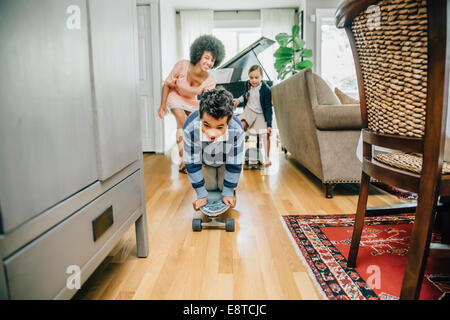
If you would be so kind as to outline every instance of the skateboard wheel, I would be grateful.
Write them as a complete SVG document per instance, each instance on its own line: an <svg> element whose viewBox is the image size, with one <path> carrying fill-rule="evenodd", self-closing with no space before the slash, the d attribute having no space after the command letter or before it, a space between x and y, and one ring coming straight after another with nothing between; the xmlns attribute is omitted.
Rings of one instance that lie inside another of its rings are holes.
<svg viewBox="0 0 450 320"><path fill-rule="evenodd" d="M233 232L235 231L235 227L234 220L233 218L227 218L226 221L226 231L229 232Z"/></svg>
<svg viewBox="0 0 450 320"><path fill-rule="evenodd" d="M192 221L192 228L194 232L197 232L202 231L202 219L198 218L194 218Z"/></svg>

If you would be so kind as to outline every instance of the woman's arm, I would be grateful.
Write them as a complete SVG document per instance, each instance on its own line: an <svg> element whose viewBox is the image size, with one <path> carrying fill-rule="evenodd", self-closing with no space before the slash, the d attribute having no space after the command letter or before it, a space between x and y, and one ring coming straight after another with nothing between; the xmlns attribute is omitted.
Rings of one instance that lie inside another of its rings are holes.
<svg viewBox="0 0 450 320"><path fill-rule="evenodd" d="M178 78L180 73L183 68L183 65L184 61L182 60L180 61L179 61L175 64L167 78L165 79L163 87L162 86L161 101L160 106L158 112L159 117L162 119L163 117L167 112L167 99L170 89L176 86L176 81Z"/></svg>
<svg viewBox="0 0 450 320"><path fill-rule="evenodd" d="M167 84L165 82L162 88L161 99L161 101L160 106L158 110L158 114L161 119L162 119L167 112L167 99L169 92L169 88Z"/></svg>

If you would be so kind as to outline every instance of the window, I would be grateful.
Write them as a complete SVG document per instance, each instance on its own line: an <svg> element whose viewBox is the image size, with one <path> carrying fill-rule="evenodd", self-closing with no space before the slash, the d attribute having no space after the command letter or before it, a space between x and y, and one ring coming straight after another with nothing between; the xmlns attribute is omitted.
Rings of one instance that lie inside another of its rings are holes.
<svg viewBox="0 0 450 320"><path fill-rule="evenodd" d="M224 45L226 50L226 54L223 62L226 62L261 37L261 28L214 28L212 34L222 41Z"/></svg>
<svg viewBox="0 0 450 320"><path fill-rule="evenodd" d="M335 9L316 9L316 70L318 74L332 86L332 90L336 87L353 98L359 99L354 61L349 42L345 30L336 28L335 23Z"/></svg>

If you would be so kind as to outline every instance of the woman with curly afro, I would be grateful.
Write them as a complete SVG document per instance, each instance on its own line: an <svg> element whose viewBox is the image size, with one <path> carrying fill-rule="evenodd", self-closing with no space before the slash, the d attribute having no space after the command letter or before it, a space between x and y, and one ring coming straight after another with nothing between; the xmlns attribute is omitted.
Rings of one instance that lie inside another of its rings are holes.
<svg viewBox="0 0 450 320"><path fill-rule="evenodd" d="M186 173L186 169L183 160L183 125L190 114L199 109L199 104L197 96L216 87L216 83L214 78L207 70L219 66L225 55L225 49L223 43L218 39L211 35L203 35L196 39L192 44L190 48L190 60L182 60L176 63L171 72L164 82L161 98L161 103L158 112L159 117L162 119L169 109L174 115L177 122L177 128L176 139L181 160L179 171Z"/></svg>

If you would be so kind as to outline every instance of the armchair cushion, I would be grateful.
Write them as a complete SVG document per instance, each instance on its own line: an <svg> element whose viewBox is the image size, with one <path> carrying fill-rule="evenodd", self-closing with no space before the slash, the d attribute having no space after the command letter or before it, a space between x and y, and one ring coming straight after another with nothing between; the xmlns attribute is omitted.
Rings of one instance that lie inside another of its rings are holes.
<svg viewBox="0 0 450 320"><path fill-rule="evenodd" d="M349 96L336 87L334 91L336 95L339 99L342 105L343 104L357 104L361 103L357 100Z"/></svg>
<svg viewBox="0 0 450 320"><path fill-rule="evenodd" d="M313 73L314 84L315 86L317 97L317 104L320 105L336 105L340 104L340 101L336 95L331 89L325 81L318 75Z"/></svg>
<svg viewBox="0 0 450 320"><path fill-rule="evenodd" d="M357 130L362 128L362 123L360 109L360 104L352 104L342 105L320 105L313 108L313 114L316 126L320 130L335 130L352 129Z"/></svg>

